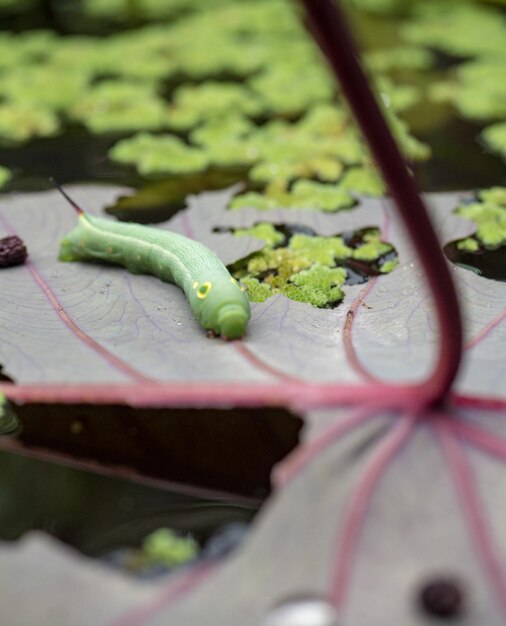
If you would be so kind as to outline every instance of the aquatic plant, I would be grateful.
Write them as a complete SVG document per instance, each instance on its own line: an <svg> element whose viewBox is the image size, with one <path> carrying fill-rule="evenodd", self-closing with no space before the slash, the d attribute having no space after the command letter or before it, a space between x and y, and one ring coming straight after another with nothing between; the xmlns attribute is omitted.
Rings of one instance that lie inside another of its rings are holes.
<svg viewBox="0 0 506 626"><path fill-rule="evenodd" d="M110 150L110 157L120 163L135 165L140 173L145 175L169 173L178 174L203 171L208 165L208 159L205 152L199 148L187 146L184 142L172 135L153 135L149 133L140 133L132 137L120 141Z"/></svg>
<svg viewBox="0 0 506 626"><path fill-rule="evenodd" d="M308 179L335 184L345 176L346 190L353 194L352 184L357 175L346 176L347 166L370 166L366 150L319 53L299 21L292 3L285 0L244 0L239 7L228 1L182 3L178 0L163 5L155 0L128 2L114 0L110 3L84 3L85 12L113 19L133 19L135 24L156 16L174 17L170 22L149 25L101 38L89 36L62 36L45 31L33 31L17 36L0 33L0 78L0 93L4 99L0 113L0 140L21 143L65 129L68 121L81 123L94 134L170 129L178 133L170 143L173 149L184 133L189 148L185 156L200 154L199 162L179 166L171 161L182 153L170 151L165 141L164 155L138 155L140 175L201 171L205 162L216 168L242 170L258 194L271 197L264 206L280 206L280 193L273 202L269 184L275 180L287 183ZM411 85L376 74L375 85L389 111L393 127L409 158L428 158L428 149L416 142L397 115L418 101L421 93ZM419 48L407 48L412 54L405 55L407 67L425 65L431 54ZM398 64L385 53L371 54L371 62L387 70ZM15 109L19 103L31 109L17 125ZM343 189L336 206L353 204ZM109 156L118 163L127 162L116 156L122 152L113 148ZM143 142L143 150L155 149L156 142ZM313 187L328 195L330 189ZM134 156L127 157L128 163L135 164ZM322 204L321 195L313 204ZM2 125L1 113L8 118Z"/></svg>
<svg viewBox="0 0 506 626"><path fill-rule="evenodd" d="M164 124L166 112L164 103L156 94L151 86L145 83L109 80L100 83L91 89L70 108L68 113L71 118L82 122L91 132L100 133L107 132L155 129L161 128Z"/></svg>
<svg viewBox="0 0 506 626"><path fill-rule="evenodd" d="M506 158L506 121L495 124L489 126L484 129L481 134L483 141L490 149Z"/></svg>
<svg viewBox="0 0 506 626"><path fill-rule="evenodd" d="M261 250L235 262L228 268L246 289L249 298L254 302L263 302L271 296L280 293L295 301L305 302L317 307L325 307L338 304L344 297L343 287L348 279L348 267L352 267L355 275L359 272L364 282L371 276L392 271L397 263L396 254L391 244L382 241L378 229L367 229L348 236L349 245L342 236L325 237L321 236L292 233L284 234L283 230L270 223L261 222L248 229L237 229L234 234L240 237L247 236L262 239L266 244ZM354 261L363 262L355 265Z"/></svg>
<svg viewBox="0 0 506 626"><path fill-rule="evenodd" d="M196 541L190 536L181 536L171 529L167 528L161 528L147 535L142 544L141 553L140 557L145 564L159 564L171 568L187 563L197 557L199 551L199 547Z"/></svg>
<svg viewBox="0 0 506 626"><path fill-rule="evenodd" d="M480 247L484 248L493 249L506 244L506 187L496 187L479 192L476 202L464 203L456 209L456 214L474 222L477 227L476 234L463 240L458 243L459 249L476 252Z"/></svg>
<svg viewBox="0 0 506 626"><path fill-rule="evenodd" d="M60 129L60 124L56 115L50 110L41 106L9 103L0 103L0 144L17 143L21 143L35 137L43 137L55 135Z"/></svg>
<svg viewBox="0 0 506 626"><path fill-rule="evenodd" d="M12 175L11 171L7 168L0 166L0 188L3 186L11 179Z"/></svg>

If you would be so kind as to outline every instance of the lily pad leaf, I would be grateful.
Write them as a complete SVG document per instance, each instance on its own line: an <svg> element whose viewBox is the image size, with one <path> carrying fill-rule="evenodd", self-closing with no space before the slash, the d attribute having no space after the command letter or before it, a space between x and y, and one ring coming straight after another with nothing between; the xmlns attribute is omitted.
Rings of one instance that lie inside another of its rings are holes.
<svg viewBox="0 0 506 626"><path fill-rule="evenodd" d="M73 402L129 402L150 406L180 402L230 405L249 391L256 403L277 401L297 408L307 422L301 447L274 470L277 488L244 546L222 565L201 564L160 586L134 583L76 557L45 541L0 546L0 562L9 573L3 595L2 613L30 626L54 624L55 606L64 613L67 626L92 623L111 624L141 619L153 626L169 624L202 625L203 614L209 626L237 626L256 626L273 608L302 590L319 597L335 589L341 613L352 623L374 626L381 614L390 624L433 624L433 616L418 601L427 587L443 575L472 598L468 622L502 623L504 614L497 583L503 584L504 574L489 563L503 563L505 493L501 490L506 456L506 428L497 408L505 406L503 352L506 286L456 267L453 271L461 298L466 337L464 366L447 407L418 416L384 410L310 409L322 381L337 385L375 380L413 381L427 374L438 345L433 329L434 311L428 299L419 262L394 211L385 200L363 199L354 211L330 214L280 209L268 214L251 209L230 212L225 207L235 190L192 197L189 208L159 228L168 228L204 242L228 264L262 249L262 240L243 232L262 222L298 228L296 249L322 254L321 263L302 269L293 284L298 290L316 284L323 293L344 291L343 303L334 309L320 309L278 294L256 305L246 339L229 344L207 338L190 315L181 291L150 276L130 275L121 268L88 264L60 264L56 259L59 239L75 223L75 216L54 192L5 196L0 207L0 234L21 234L31 254L29 263L2 272L0 360L15 383L1 383L2 391L21 402L71 398ZM397 249L399 267L362 285L342 285L342 270L324 265L329 257L353 258L355 232L369 233L369 244L377 242L372 226ZM466 197L455 193L430 195L431 213L442 243L471 235L473 223L453 213ZM123 191L116 188L76 187L70 191L79 203L96 212ZM19 580L31 581L31 602L19 604ZM56 602L50 589L61 588L63 578L72 595L59 594ZM228 603L221 600L232 588L238 591ZM258 574L249 585L242 584L254 570ZM46 575L41 577L36 564L43 562ZM319 246L303 230L317 234Z"/></svg>
<svg viewBox="0 0 506 626"><path fill-rule="evenodd" d="M420 267L392 210L384 200L364 199L352 212L318 213L290 208L269 212L247 209L232 211L225 209L234 190L200 195L190 201L190 208L161 226L200 240L218 254L227 265L263 249L262 239L234 235L232 230L249 228L261 222L294 224L324 238L374 227L381 231L381 239L394 247L400 260L397 268L364 284L345 285L343 303L334 309L319 309L275 294L264 303L255 305L246 340L229 344L207 338L192 316L185 298L180 289L150 276L132 276L121 268L91 264L62 264L57 261L59 240L75 223L75 215L55 192L5 196L0 209L3 233L19 233L28 247L30 263L3 271L1 300L3 313L0 340L0 360L7 374L20 385L72 383L82 385L97 383L137 385L144 381L273 381L273 369L282 377L316 381L362 381L366 369L372 376L385 377L384 362L389 361L389 380L414 380L427 373L438 339L427 319L434 314L427 300ZM467 341L471 340L504 311L503 286L457 267L454 273L463 296ZM498 393L502 359L493 348L504 328L500 324L475 345L459 382L468 393L485 392ZM475 229L473 223L453 214L460 198L454 194L432 196L433 213L443 242L470 236ZM122 192L113 188L77 187L69 190L84 208L97 211ZM352 326L353 347L362 366L358 369L348 363L341 333L348 308L361 299L371 308L359 307ZM244 357L244 349L255 356L254 364ZM310 238L298 237L299 243L310 246ZM37 323L29 322L37 310ZM103 394L116 393L104 387Z"/></svg>

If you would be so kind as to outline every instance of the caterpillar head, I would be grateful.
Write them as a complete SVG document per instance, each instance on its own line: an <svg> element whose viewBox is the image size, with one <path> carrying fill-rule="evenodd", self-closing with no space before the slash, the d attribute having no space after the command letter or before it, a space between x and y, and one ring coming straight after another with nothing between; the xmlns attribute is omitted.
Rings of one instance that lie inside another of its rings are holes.
<svg viewBox="0 0 506 626"><path fill-rule="evenodd" d="M202 326L225 339L238 339L244 335L250 315L249 301L241 286L232 277L228 280L219 275L215 280L209 279L201 281L195 281L192 286L195 303L194 310Z"/></svg>

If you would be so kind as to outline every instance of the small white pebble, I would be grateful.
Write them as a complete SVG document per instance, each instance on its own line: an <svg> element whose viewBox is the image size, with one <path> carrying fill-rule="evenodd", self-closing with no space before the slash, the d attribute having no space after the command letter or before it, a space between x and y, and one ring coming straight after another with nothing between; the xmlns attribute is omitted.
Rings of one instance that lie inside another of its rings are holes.
<svg viewBox="0 0 506 626"><path fill-rule="evenodd" d="M273 609L262 623L262 626L339 626L337 613L333 606L324 600L307 598L301 598L285 602Z"/></svg>

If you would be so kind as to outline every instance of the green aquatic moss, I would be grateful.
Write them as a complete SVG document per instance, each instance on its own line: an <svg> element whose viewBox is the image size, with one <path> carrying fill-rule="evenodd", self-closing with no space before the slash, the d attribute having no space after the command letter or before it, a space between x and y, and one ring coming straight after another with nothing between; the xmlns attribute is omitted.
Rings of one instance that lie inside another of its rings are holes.
<svg viewBox="0 0 506 626"><path fill-rule="evenodd" d="M473 237L469 237L462 240L458 241L456 245L458 250L469 252L474 252L478 251L480 246L478 241Z"/></svg>
<svg viewBox="0 0 506 626"><path fill-rule="evenodd" d="M265 222L256 224L252 227L243 229L238 229L234 231L235 236L246 236L260 239L269 245L274 246L283 242L285 238L283 234L277 230L273 224Z"/></svg>
<svg viewBox="0 0 506 626"><path fill-rule="evenodd" d="M184 136L184 142L165 134L163 141L141 141L145 154L134 155L120 143L109 152L114 161L135 165L142 175L198 172L208 167L245 172L255 190L233 200L234 208L250 203L265 209L283 206L332 211L353 206L352 193L371 192L375 181L364 181L348 168L368 165L370 156L342 99L338 88L314 42L308 36L292 0L173 0L82 0L86 12L93 17L136 25L157 18L157 22L104 37L63 36L45 31L31 31L20 35L0 34L0 92L5 100L32 105L51 121L46 130L40 120L28 133L0 124L0 134L20 142L55 132L61 123L78 121L94 133L152 131L171 128ZM396 115L417 100L420 94L412 87L377 75L374 80L411 158L425 157L425 153ZM410 46L404 48L407 67L425 63L431 54ZM374 55L377 63L391 70L395 55L387 56Z"/></svg>
<svg viewBox="0 0 506 626"><path fill-rule="evenodd" d="M43 107L37 107L29 105L8 103L0 104L0 143L22 143L35 138L55 135L59 131L60 127L59 121L56 115L50 110Z"/></svg>
<svg viewBox="0 0 506 626"><path fill-rule="evenodd" d="M504 44L506 37L506 22L502 14L498 10L471 2L465 2L461 0L426 0L415 5L414 19L409 20L401 29L402 36L405 40L415 44L424 45L441 50L449 54L465 58L480 55L504 54Z"/></svg>
<svg viewBox="0 0 506 626"><path fill-rule="evenodd" d="M0 188L6 184L12 177L12 173L8 168L1 166L0 167Z"/></svg>
<svg viewBox="0 0 506 626"><path fill-rule="evenodd" d="M365 59L368 67L377 72L388 72L394 70L426 70L431 68L435 62L434 54L429 50L420 46L409 46L405 45L386 48L382 48L376 49L366 52Z"/></svg>
<svg viewBox="0 0 506 626"><path fill-rule="evenodd" d="M481 136L486 146L495 152L506 158L506 121L505 121L487 127L482 131Z"/></svg>
<svg viewBox="0 0 506 626"><path fill-rule="evenodd" d="M350 194L348 190L344 189L339 185L324 184L314 181L301 179L296 181L290 191L276 187L268 188L265 194L254 192L236 195L229 204L230 209L239 209L245 207L250 207L262 210L268 210L276 208L290 208L314 210L333 212L352 207L357 202Z"/></svg>
<svg viewBox="0 0 506 626"><path fill-rule="evenodd" d="M316 307L323 307L340 302L344 298L344 293L340 287L344 284L347 273L344 268L335 268L331 269L324 266L314 265L309 269L301 272L293 276L290 282L281 289L281 293L293 300L310 304Z"/></svg>
<svg viewBox="0 0 506 626"><path fill-rule="evenodd" d="M331 100L335 88L325 67L321 65L311 66L311 71L302 71L299 65L290 61L290 56L284 64L279 64L268 67L259 75L252 78L249 82L251 89L260 97L268 111L290 116L294 116L303 112L314 103L323 102Z"/></svg>
<svg viewBox="0 0 506 626"><path fill-rule="evenodd" d="M230 201L229 206L230 209L252 208L260 210L267 210L279 208L279 204L276 198L272 197L256 192L248 192L246 193L237 195Z"/></svg>
<svg viewBox="0 0 506 626"><path fill-rule="evenodd" d="M294 300L308 303L314 306L323 307L337 304L343 297L342 287L347 278L346 262L352 258L372 263L379 260L386 252L393 252L391 244L380 241L379 230L370 229L359 234L360 240L353 248L347 245L341 236L324 237L294 234L283 244L285 236L271 224L259 223L252 229L234 233L240 236L255 233L266 242L264 248L234 263L229 269L245 288L250 299L255 302L263 302L272 295L280 293ZM387 273L395 268L398 259L394 258L383 263L379 269L379 273ZM281 237L275 237L276 230Z"/></svg>
<svg viewBox="0 0 506 626"><path fill-rule="evenodd" d="M166 106L149 85L142 83L108 80L100 83L93 88L67 112L73 119L81 122L93 133L160 129L166 122Z"/></svg>
<svg viewBox="0 0 506 626"><path fill-rule="evenodd" d="M171 135L153 135L149 133L140 133L132 137L119 141L108 153L109 158L116 162L135 166L141 174L147 175L167 173L176 174L184 174L198 172L205 170L209 163L207 156L202 150L188 146L178 138Z"/></svg>
<svg viewBox="0 0 506 626"><path fill-rule="evenodd" d="M189 136L192 142L200 146L210 147L239 140L251 133L255 128L253 123L247 118L241 115L235 114L208 120L191 132Z"/></svg>
<svg viewBox="0 0 506 626"><path fill-rule="evenodd" d="M377 93L382 101L384 106L395 112L400 112L408 109L420 101L421 97L421 92L417 87L407 84L396 84L389 77L379 75L375 81L375 88Z"/></svg>
<svg viewBox="0 0 506 626"><path fill-rule="evenodd" d="M385 254L392 251L393 249L391 245L382 241L381 240L379 231L372 231L364 235L364 243L357 248L353 250L352 255L354 259L362 261L367 261L371 262L376 260Z"/></svg>
<svg viewBox="0 0 506 626"><path fill-rule="evenodd" d="M0 32L0 72L11 73L18 74L23 68L28 67L32 64L44 62L50 55L59 41L54 32L44 30L36 31L31 30L24 33L14 33L6 31Z"/></svg>
<svg viewBox="0 0 506 626"><path fill-rule="evenodd" d="M347 191L362 195L378 197L384 195L385 191L385 186L378 172L370 166L354 167L347 170L340 182L340 187Z"/></svg>
<svg viewBox="0 0 506 626"><path fill-rule="evenodd" d="M43 65L39 66L27 66L17 72L9 72L0 76L0 92L7 101L25 106L30 106L34 108L42 107L56 111L65 109L81 99L85 94L89 79L87 73L71 71L64 71L60 68L56 68L51 65Z"/></svg>
<svg viewBox="0 0 506 626"><path fill-rule="evenodd" d="M264 282L260 282L257 278L251 277L244 277L240 281L246 292L250 301L259 303L264 302L275 293L270 285Z"/></svg>
<svg viewBox="0 0 506 626"><path fill-rule="evenodd" d="M262 161L253 167L249 173L249 179L257 183L268 183L274 181L290 181L302 178L316 177L320 180L329 182L336 181L341 177L343 170L343 164L335 157L315 154L309 154L301 155L297 158L297 154L290 154L289 150L282 148L277 155L273 155L270 159Z"/></svg>
<svg viewBox="0 0 506 626"><path fill-rule="evenodd" d="M347 246L341 237L332 237L310 236L301 234L297 234L291 237L288 248L297 253L298 256L314 263L331 267L338 260L349 258L353 253L352 249Z"/></svg>
<svg viewBox="0 0 506 626"><path fill-rule="evenodd" d="M184 12L194 11L209 5L216 6L227 0L190 0L83 0L83 10L87 15L97 19L107 19L116 22L128 22L136 20L151 20L167 18L178 14Z"/></svg>
<svg viewBox="0 0 506 626"><path fill-rule="evenodd" d="M349 208L355 204L355 201L346 189L343 189L339 184L335 185L325 184L309 180L298 180L293 186L290 193L292 207L319 210L331 212Z"/></svg>
<svg viewBox="0 0 506 626"><path fill-rule="evenodd" d="M482 190L478 192L478 196L481 201L486 203L490 203L506 207L506 187L497 186L491 188Z"/></svg>
<svg viewBox="0 0 506 626"><path fill-rule="evenodd" d="M429 159L431 155L431 150L429 146L415 138L409 131L408 125L405 121L388 111L387 116L392 132L401 150L406 158L413 161L423 161Z"/></svg>
<svg viewBox="0 0 506 626"><path fill-rule="evenodd" d="M142 546L143 558L151 563L161 564L171 568L186 563L195 559L199 552L199 547L196 541L192 537L179 535L169 528L162 528L155 531L146 537L143 542Z"/></svg>
<svg viewBox="0 0 506 626"><path fill-rule="evenodd" d="M449 102L453 104L462 117L476 121L501 118L506 118L506 84L504 80L506 57L506 44L503 58L486 59L464 64L458 67L452 80L435 83L428 92L432 100L442 102Z"/></svg>
<svg viewBox="0 0 506 626"><path fill-rule="evenodd" d="M231 114L235 115L241 113L248 116L256 116L262 112L262 105L258 98L244 86L233 83L215 82L209 81L201 85L183 85L176 90L173 97L173 104L168 108L167 122L170 127L179 130L187 130L196 126L200 123L215 118L222 118Z"/></svg>
<svg viewBox="0 0 506 626"><path fill-rule="evenodd" d="M389 273L393 271L398 265L398 259L392 259L394 260L390 260L386 261L380 265L379 271L383 274Z"/></svg>
<svg viewBox="0 0 506 626"><path fill-rule="evenodd" d="M399 13L403 13L414 5L414 4L420 0L350 0L351 4L361 10L382 15L394 15Z"/></svg>
<svg viewBox="0 0 506 626"><path fill-rule="evenodd" d="M191 132L189 136L191 141L205 151L210 163L219 167L231 167L252 165L258 158L259 153L249 136L255 130L252 122L243 116L239 115L225 116L209 120Z"/></svg>
<svg viewBox="0 0 506 626"><path fill-rule="evenodd" d="M472 221L477 225L476 237L483 247L493 249L506 244L506 206L487 201L483 202L477 202L461 206L456 209L456 214ZM469 246L469 244L464 245Z"/></svg>

